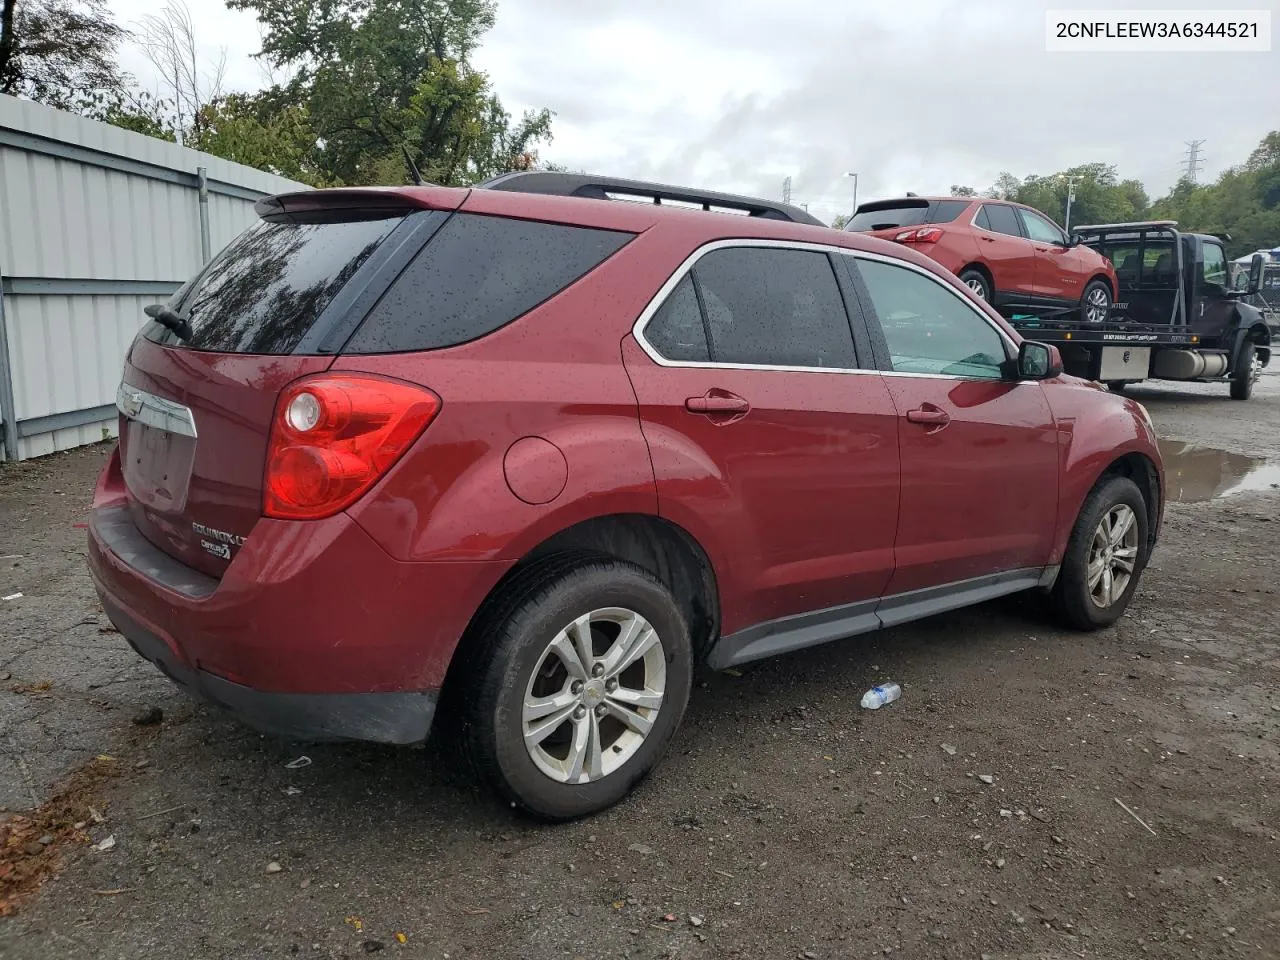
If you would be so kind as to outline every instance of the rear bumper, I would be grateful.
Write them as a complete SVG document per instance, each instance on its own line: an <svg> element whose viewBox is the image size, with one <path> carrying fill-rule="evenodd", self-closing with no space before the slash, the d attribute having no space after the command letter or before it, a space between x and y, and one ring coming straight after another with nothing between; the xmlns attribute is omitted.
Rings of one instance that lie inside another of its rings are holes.
<svg viewBox="0 0 1280 960"><path fill-rule="evenodd" d="M429 730L437 698L456 647L477 608L513 562L406 563L393 559L344 513L319 521L260 520L219 580L178 563L149 542L133 523L126 500L101 488L89 522L88 562L95 586L109 617L136 650L189 692L227 708L254 726L298 738L371 740L396 743L421 741Z"/></svg>
<svg viewBox="0 0 1280 960"><path fill-rule="evenodd" d="M136 652L189 694L223 708L247 724L266 733L307 741L358 740L407 745L424 741L429 734L438 697L436 691L377 693L315 694L266 692L233 682L182 662L164 639L135 620L106 595L102 596L105 611Z"/></svg>

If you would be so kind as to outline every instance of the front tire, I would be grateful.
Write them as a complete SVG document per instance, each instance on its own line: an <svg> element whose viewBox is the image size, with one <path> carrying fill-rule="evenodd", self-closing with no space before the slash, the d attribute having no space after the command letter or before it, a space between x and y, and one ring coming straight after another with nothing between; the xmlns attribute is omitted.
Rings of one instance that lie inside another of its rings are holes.
<svg viewBox="0 0 1280 960"><path fill-rule="evenodd" d="M1054 589L1054 598L1059 612L1070 626L1083 630L1095 630L1112 624L1123 615L1134 593L1147 561L1149 552L1147 505L1137 485L1127 477L1113 476L1102 480L1086 499L1071 534Z"/></svg>
<svg viewBox="0 0 1280 960"><path fill-rule="evenodd" d="M1256 345L1250 342L1246 342L1242 345L1230 386L1230 397L1235 400L1247 401L1251 397L1254 385L1258 377L1259 372L1256 366Z"/></svg>
<svg viewBox="0 0 1280 960"><path fill-rule="evenodd" d="M670 592L655 576L632 564L607 560L586 560L576 565L547 568L545 575L518 579L471 639L487 646L467 681L465 747L475 767L506 801L528 813L549 821L574 820L603 810L625 797L658 763L684 715L692 682L692 649L686 620Z"/></svg>
<svg viewBox="0 0 1280 960"><path fill-rule="evenodd" d="M981 271L974 268L964 269L957 278L978 298L991 304L993 293L991 285L986 276Z"/></svg>
<svg viewBox="0 0 1280 960"><path fill-rule="evenodd" d="M1103 280L1094 280L1089 283L1085 289L1081 301L1081 316L1087 323L1102 323L1107 320L1112 302L1112 296L1109 284Z"/></svg>

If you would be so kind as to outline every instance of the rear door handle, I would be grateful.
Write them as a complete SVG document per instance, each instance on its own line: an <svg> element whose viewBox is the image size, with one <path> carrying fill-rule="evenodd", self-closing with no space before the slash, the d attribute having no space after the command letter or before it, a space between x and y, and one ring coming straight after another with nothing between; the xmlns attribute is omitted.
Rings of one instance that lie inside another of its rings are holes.
<svg viewBox="0 0 1280 960"><path fill-rule="evenodd" d="M950 422L950 416L946 411L932 406L927 406L908 411L906 415L909 422L936 426L944 426Z"/></svg>
<svg viewBox="0 0 1280 960"><path fill-rule="evenodd" d="M707 392L708 394L698 397L691 397L686 399L685 406L688 411L701 414L746 414L750 409L750 404L746 399L732 394Z"/></svg>

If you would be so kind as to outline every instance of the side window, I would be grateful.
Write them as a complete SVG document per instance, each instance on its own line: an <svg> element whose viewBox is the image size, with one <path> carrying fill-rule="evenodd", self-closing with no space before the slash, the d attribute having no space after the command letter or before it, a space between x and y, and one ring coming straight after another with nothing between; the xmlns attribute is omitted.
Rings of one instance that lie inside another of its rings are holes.
<svg viewBox="0 0 1280 960"><path fill-rule="evenodd" d="M361 324L346 349L354 354L427 350L457 345L482 337L517 319L594 269L633 238L634 234L485 215L455 214L415 257Z"/></svg>
<svg viewBox="0 0 1280 960"><path fill-rule="evenodd" d="M661 356L671 361L696 362L706 362L711 359L701 312L699 308L691 277L687 275L673 290L644 329L644 337Z"/></svg>
<svg viewBox="0 0 1280 960"><path fill-rule="evenodd" d="M982 206L973 221L976 226L988 231L992 230L991 224L987 212L987 206Z"/></svg>
<svg viewBox="0 0 1280 960"><path fill-rule="evenodd" d="M928 217L928 222L937 224L953 222L963 211L969 207L971 200L939 200L933 206Z"/></svg>
<svg viewBox="0 0 1280 960"><path fill-rule="evenodd" d="M1227 284L1227 272L1225 256L1222 247L1213 243L1205 243L1203 247L1203 269L1202 274L1203 288L1208 289L1216 288L1221 291L1225 291Z"/></svg>
<svg viewBox="0 0 1280 960"><path fill-rule="evenodd" d="M1001 367L1007 357L1003 339L991 324L941 283L910 269L859 258L856 262L868 290L886 340L894 372L949 375L972 379L1002 379Z"/></svg>
<svg viewBox="0 0 1280 960"><path fill-rule="evenodd" d="M857 367L850 325L831 265L825 253L798 250L738 246L714 251L699 259L693 271L701 292L711 339L711 354L717 363L850 369Z"/></svg>
<svg viewBox="0 0 1280 960"><path fill-rule="evenodd" d="M1059 245L1065 245L1066 241L1064 234L1056 225L1039 215L1027 210L1017 208L1029 238L1034 241Z"/></svg>
<svg viewBox="0 0 1280 960"><path fill-rule="evenodd" d="M1021 237L1021 231L1018 224L1018 219L1014 208L1003 204L985 204L984 209L990 225L989 229L994 232L1015 237Z"/></svg>

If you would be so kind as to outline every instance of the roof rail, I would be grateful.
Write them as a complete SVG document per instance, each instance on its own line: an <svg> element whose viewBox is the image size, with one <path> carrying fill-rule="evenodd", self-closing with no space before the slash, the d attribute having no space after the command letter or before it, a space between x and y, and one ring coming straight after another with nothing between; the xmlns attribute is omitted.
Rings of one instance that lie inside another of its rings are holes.
<svg viewBox="0 0 1280 960"><path fill-rule="evenodd" d="M828 226L806 211L794 206L756 198L620 178L540 171L519 171L498 176L478 185L485 189L609 200L618 195L627 199L646 200L658 205L666 201L697 204L704 210L741 211L751 216L821 226Z"/></svg>
<svg viewBox="0 0 1280 960"><path fill-rule="evenodd" d="M1135 231L1145 229L1177 229L1178 221L1168 220L1154 220L1152 221L1126 222L1107 224L1085 225L1077 225L1072 232L1087 232L1120 231Z"/></svg>

